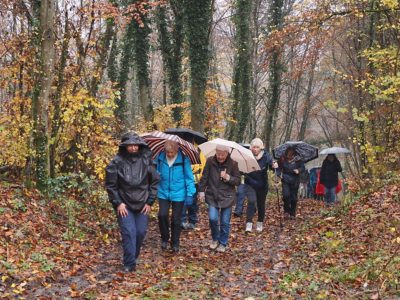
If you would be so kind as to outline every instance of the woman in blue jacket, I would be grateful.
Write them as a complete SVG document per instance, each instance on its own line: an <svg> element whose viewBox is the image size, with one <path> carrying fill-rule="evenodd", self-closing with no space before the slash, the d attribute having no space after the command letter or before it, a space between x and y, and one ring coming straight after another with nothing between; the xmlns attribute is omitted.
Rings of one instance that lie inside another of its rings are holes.
<svg viewBox="0 0 400 300"><path fill-rule="evenodd" d="M181 230L181 220L183 205L190 205L193 200L193 196L196 192L193 173L192 173L190 160L180 151L179 146L176 142L168 140L165 144L165 149L158 156L156 160L157 170L160 175L160 180L157 194L159 201L159 207L158 218L161 237L161 246L162 250L166 250L170 241L173 252L179 252L179 242ZM172 205L172 212L171 223L169 226L169 210Z"/></svg>

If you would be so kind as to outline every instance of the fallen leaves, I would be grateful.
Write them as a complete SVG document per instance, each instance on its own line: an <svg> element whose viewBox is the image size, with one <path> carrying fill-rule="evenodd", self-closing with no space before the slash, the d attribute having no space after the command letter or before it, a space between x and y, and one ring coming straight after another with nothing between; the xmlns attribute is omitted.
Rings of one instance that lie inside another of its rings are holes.
<svg viewBox="0 0 400 300"><path fill-rule="evenodd" d="M257 299L262 296L273 298L288 298L309 297L317 299L344 298L366 290L380 289L380 293L394 291L390 285L395 279L393 271L400 268L400 257L392 250L400 244L399 230L400 210L399 203L376 193L367 199L362 199L349 207L347 212L336 209L327 211L321 203L310 200L300 201L300 215L296 221L288 221L280 230L278 213L273 205L268 208L266 229L260 234L245 235L244 230L245 220L240 218L232 219L231 234L228 253L220 254L207 248L210 235L207 214L203 206L200 212L200 222L195 230L181 232L181 252L177 255L159 250L160 240L156 216L152 216L148 233L136 272L129 275L121 272L121 251L119 243L119 234L111 211L100 209L98 213L102 218L102 228L93 220L81 221L87 228L86 237L80 240L63 238L63 214L55 204L47 205L37 200L33 206L27 202L25 212L7 205L13 197L10 191L4 191L6 208L1 214L0 225L2 232L10 232L1 243L7 247L0 247L1 282L6 288L0 291L0 295L8 298L30 296L39 298L43 296L82 298L161 298L194 299L215 298L228 299ZM31 192L29 197L38 197ZM368 293L372 298L377 293Z"/></svg>

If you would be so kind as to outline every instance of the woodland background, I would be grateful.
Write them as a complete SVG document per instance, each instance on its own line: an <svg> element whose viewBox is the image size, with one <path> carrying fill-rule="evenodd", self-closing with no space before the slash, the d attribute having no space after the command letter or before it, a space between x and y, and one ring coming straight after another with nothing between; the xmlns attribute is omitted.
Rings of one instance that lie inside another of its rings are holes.
<svg viewBox="0 0 400 300"><path fill-rule="evenodd" d="M190 127L210 137L222 137L240 142L248 142L255 137L262 137L268 150L288 140L303 140L319 147L342 146L351 149L352 154L342 158L347 178L346 213L357 199L390 201L390 212L375 214L372 203L370 219L390 222L381 228L390 236L387 253L381 256L383 266L372 278L378 288L372 290L372 297L381 296L379 287L396 286L399 274L394 271L386 275L386 270L399 264L398 249L399 217L395 209L399 203L400 137L400 78L399 74L400 34L400 8L398 0L336 0L332 1L272 0L181 0L159 1L137 0L1 0L0 5L0 140L1 216L4 235L1 239L0 256L3 284L20 293L26 293L26 282L17 275L19 271L41 264L39 284L54 273L55 265L42 263L55 260L44 256L32 256L37 240L24 244L29 232L42 223L54 223L66 244L75 239L85 241L94 234L101 242L118 239L112 224L112 215L102 187L105 166L116 152L120 135L128 130L143 132L178 127ZM92 226L77 222L94 207L98 207ZM30 213L38 215L37 223L22 226L17 220L30 220ZM48 242L48 233L41 235L38 228L39 237ZM20 254L21 249L30 249L25 255ZM377 242L376 236L371 233L370 240ZM292 287L287 293L296 292L296 286ZM326 232L336 232L330 227Z"/></svg>

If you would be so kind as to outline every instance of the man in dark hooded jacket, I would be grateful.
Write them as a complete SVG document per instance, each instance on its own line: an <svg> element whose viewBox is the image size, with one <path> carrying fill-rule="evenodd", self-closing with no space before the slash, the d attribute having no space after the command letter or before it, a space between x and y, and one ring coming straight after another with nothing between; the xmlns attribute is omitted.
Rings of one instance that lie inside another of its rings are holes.
<svg viewBox="0 0 400 300"><path fill-rule="evenodd" d="M159 180L159 176L152 163L151 152L144 140L135 133L129 132L122 137L118 153L109 164L106 169L106 177L105 184L109 199L116 211L118 221L122 238L124 271L129 272L135 271L136 267L136 260L139 255L141 246L146 235L148 224L148 215L157 195L157 187Z"/></svg>

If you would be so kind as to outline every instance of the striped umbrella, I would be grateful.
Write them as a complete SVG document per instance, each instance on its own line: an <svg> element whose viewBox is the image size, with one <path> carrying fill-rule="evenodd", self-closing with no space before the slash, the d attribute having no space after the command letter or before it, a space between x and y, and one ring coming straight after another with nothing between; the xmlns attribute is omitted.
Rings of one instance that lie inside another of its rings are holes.
<svg viewBox="0 0 400 300"><path fill-rule="evenodd" d="M199 164L201 163L200 159L199 152L194 145L190 143L175 135L169 134L164 133L159 131L155 131L143 134L141 136L146 142L153 153L153 159L164 149L165 141L170 140L177 142L179 146L182 151L190 160L192 164Z"/></svg>

